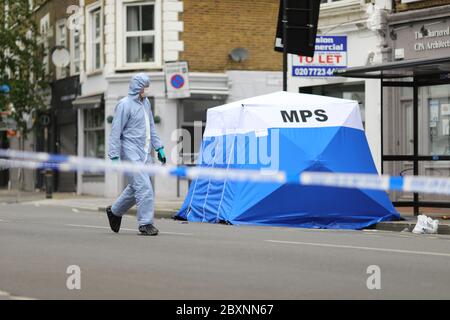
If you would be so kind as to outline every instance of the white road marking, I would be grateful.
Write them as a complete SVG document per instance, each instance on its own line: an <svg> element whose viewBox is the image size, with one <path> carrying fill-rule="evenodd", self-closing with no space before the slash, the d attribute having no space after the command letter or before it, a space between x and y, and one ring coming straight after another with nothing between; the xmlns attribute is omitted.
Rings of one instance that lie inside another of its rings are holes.
<svg viewBox="0 0 450 320"><path fill-rule="evenodd" d="M14 296L9 293L10 292L2 291L0 289L0 297L5 297L12 300L36 300L36 299L28 297L18 296Z"/></svg>
<svg viewBox="0 0 450 320"><path fill-rule="evenodd" d="M110 230L110 228L108 227L99 226L85 225L70 224L66 224L65 226L83 228L102 229ZM175 235L189 236L193 236L195 234L191 233L187 233L171 232L161 231L158 233L162 234ZM122 228L119 230L124 231L131 231L135 232L139 231L136 229L132 229Z"/></svg>
<svg viewBox="0 0 450 320"><path fill-rule="evenodd" d="M74 212L77 213L80 211L78 209L74 208L72 208L73 213Z"/></svg>
<svg viewBox="0 0 450 320"><path fill-rule="evenodd" d="M352 249L383 252L396 253L410 254L423 255L435 256L446 257L450 257L450 253L429 252L404 250L392 249L385 248L367 247L352 246L344 245L340 245L321 243L298 242L288 241L266 240L264 241L267 242L281 244L289 244L302 245L311 246L324 247L333 248Z"/></svg>
<svg viewBox="0 0 450 320"><path fill-rule="evenodd" d="M10 299L13 300L20 300L25 301L32 300L36 300L38 299L28 297L16 296L10 296Z"/></svg>

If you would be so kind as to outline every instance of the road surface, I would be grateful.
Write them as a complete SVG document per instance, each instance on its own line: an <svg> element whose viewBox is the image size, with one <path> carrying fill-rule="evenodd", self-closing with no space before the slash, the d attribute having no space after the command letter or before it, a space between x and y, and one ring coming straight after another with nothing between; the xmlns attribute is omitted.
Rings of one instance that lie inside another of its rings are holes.
<svg viewBox="0 0 450 320"><path fill-rule="evenodd" d="M106 217L103 213L23 203L19 204L0 204L0 299L238 299L450 299L450 236L431 236L373 231L339 231L286 228L244 227L189 223L161 219L155 222L161 233L158 237L137 236L135 217L124 216L121 233L115 234L109 230ZM68 278L77 274L68 266L79 267L81 289L68 290Z"/></svg>

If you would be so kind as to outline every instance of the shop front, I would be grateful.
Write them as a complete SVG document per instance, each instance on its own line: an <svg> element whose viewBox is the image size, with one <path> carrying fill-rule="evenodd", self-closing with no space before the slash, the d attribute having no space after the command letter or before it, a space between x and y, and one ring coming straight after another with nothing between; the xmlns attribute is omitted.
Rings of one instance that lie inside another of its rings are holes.
<svg viewBox="0 0 450 320"><path fill-rule="evenodd" d="M36 147L37 151L44 151L54 153L69 155L77 155L77 147L76 143L78 134L77 127L77 113L74 109L72 103L80 93L80 80L78 76L73 76L52 82L52 93L51 108L48 121L45 121L45 114L40 116L40 124L45 132L45 124L48 123L50 127L50 132L42 135L45 138L38 142ZM71 172L55 172L54 190L60 192L75 192L77 183L76 174ZM37 183L40 188L43 181L42 172L38 172Z"/></svg>
<svg viewBox="0 0 450 320"><path fill-rule="evenodd" d="M105 159L105 137L104 133L105 127L105 114L104 93L98 93L90 95L78 97L73 103L74 108L77 112L78 116L78 155L84 157ZM80 193L84 193L103 196L103 189L105 178L105 173L100 173L76 172L78 184L77 191Z"/></svg>
<svg viewBox="0 0 450 320"><path fill-rule="evenodd" d="M418 175L427 176L446 177L450 176L450 57L440 58L418 59L386 63L369 67L357 67L339 71L340 76L352 78L381 79L381 89L380 95L382 99L381 118L381 142L380 151L382 155L381 168L381 173L395 176ZM419 207L438 208L450 208L448 197L436 195L397 192L390 192L391 199L397 207L414 207L414 214L419 214Z"/></svg>

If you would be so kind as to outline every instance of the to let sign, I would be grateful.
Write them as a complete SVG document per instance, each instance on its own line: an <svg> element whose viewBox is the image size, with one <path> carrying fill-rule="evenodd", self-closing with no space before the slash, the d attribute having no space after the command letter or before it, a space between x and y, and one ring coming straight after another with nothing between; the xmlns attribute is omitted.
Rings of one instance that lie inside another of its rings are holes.
<svg viewBox="0 0 450 320"><path fill-rule="evenodd" d="M165 74L166 78L167 98L171 99L187 98L191 96L190 92L189 81L188 62L184 61L178 62L169 62L165 64Z"/></svg>
<svg viewBox="0 0 450 320"><path fill-rule="evenodd" d="M297 56L297 55L292 56L292 76L297 77L333 77L336 69L347 68L347 36L317 36L316 40L315 53L314 57Z"/></svg>

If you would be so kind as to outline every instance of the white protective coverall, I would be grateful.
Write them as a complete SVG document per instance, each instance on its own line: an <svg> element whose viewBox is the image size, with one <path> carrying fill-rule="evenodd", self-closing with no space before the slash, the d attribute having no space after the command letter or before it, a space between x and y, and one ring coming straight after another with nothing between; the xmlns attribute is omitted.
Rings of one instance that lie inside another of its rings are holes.
<svg viewBox="0 0 450 320"><path fill-rule="evenodd" d="M150 153L152 147L157 150L163 147L161 140L156 131L152 112L149 100L145 98L141 100L139 94L142 89L150 85L150 78L145 74L141 73L134 76L130 83L129 88L128 96L122 99L116 107L112 128L109 139L109 151L108 155L110 159L120 158L122 160L140 163L153 163ZM140 226L153 223L154 211L154 197L150 177L148 173L134 173L128 175L128 185L113 205L111 209L113 214L120 217L124 215L133 205L137 204L137 219Z"/></svg>

